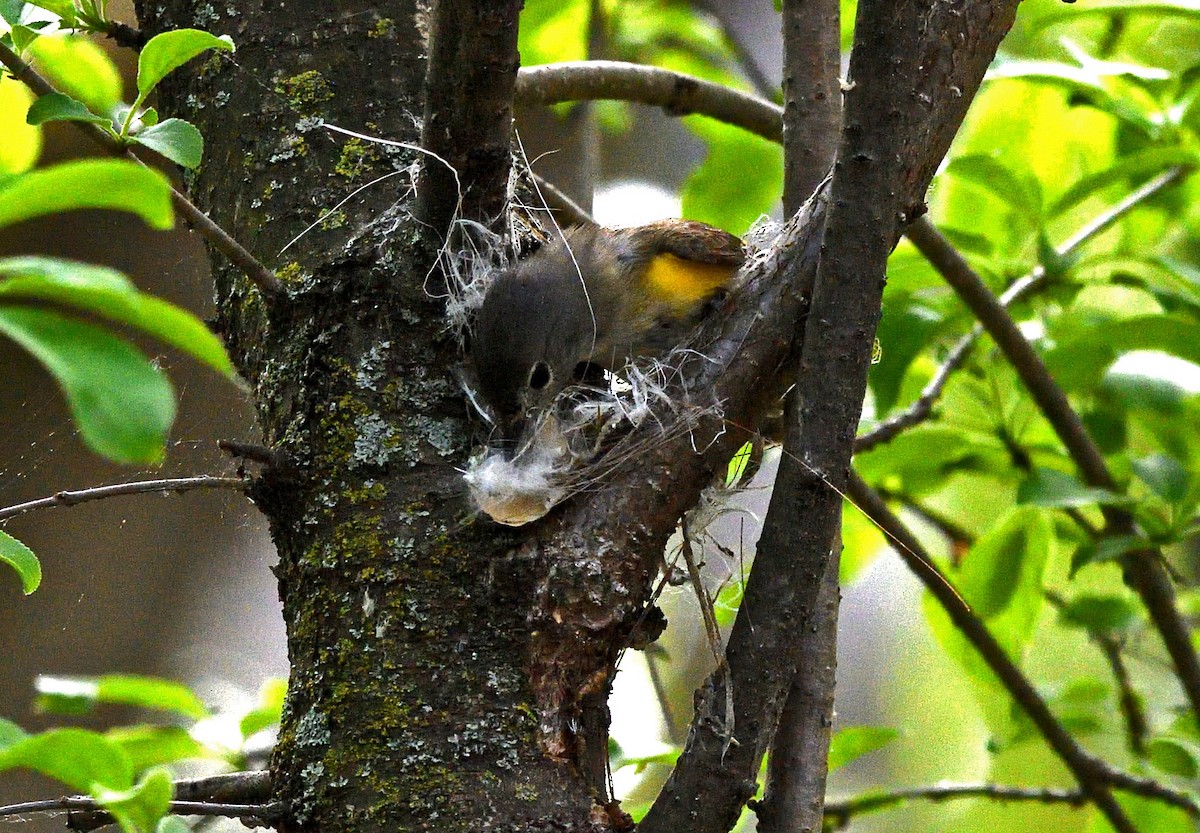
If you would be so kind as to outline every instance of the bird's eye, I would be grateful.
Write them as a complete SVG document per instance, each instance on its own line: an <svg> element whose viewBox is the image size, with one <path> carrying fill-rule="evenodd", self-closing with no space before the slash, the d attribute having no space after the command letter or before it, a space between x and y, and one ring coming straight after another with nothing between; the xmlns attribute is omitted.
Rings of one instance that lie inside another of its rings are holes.
<svg viewBox="0 0 1200 833"><path fill-rule="evenodd" d="M531 368L528 384L530 389L539 391L547 387L550 383L552 379L552 374L550 368L546 362L538 362Z"/></svg>

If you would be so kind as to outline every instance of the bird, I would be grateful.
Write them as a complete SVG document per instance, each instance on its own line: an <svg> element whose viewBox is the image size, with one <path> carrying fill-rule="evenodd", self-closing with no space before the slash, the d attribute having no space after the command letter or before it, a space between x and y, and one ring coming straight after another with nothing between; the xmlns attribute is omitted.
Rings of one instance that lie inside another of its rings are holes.
<svg viewBox="0 0 1200 833"><path fill-rule="evenodd" d="M498 275L486 292L477 313L469 348L479 392L503 433L517 431L527 414L550 406L565 387L593 377L595 369L617 370L633 357L662 354L679 345L717 299L729 290L747 254L739 237L702 222L672 219L626 228L608 228L592 224L572 227Z"/></svg>

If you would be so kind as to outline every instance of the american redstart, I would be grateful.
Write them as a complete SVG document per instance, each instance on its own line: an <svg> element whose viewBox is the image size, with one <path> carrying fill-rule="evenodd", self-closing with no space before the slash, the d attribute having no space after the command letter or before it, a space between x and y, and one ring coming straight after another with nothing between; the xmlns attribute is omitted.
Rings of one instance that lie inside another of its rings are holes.
<svg viewBox="0 0 1200 833"><path fill-rule="evenodd" d="M588 366L616 370L633 356L661 354L678 345L704 314L706 306L727 289L746 255L741 239L715 227L694 221L665 220L637 227L612 230L594 225L573 227L499 275L485 294L473 331L471 351L481 393L505 431L511 429L530 409L548 406L563 389L579 380Z"/></svg>

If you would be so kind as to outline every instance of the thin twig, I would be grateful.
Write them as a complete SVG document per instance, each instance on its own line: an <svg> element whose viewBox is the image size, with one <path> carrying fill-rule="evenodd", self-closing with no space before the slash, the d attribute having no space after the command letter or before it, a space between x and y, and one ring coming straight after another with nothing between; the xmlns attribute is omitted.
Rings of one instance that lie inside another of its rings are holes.
<svg viewBox="0 0 1200 833"><path fill-rule="evenodd" d="M1087 632L1100 649L1109 665L1119 693L1119 702L1131 751L1139 757L1146 757L1146 741L1149 731L1147 720L1141 700L1133 688L1132 680L1122 654L1122 645L1118 635L1108 630L1088 627ZM1050 604L1061 612L1067 607L1067 601L1058 594L1048 590L1045 595Z"/></svg>
<svg viewBox="0 0 1200 833"><path fill-rule="evenodd" d="M531 172L539 193L548 211L559 211L568 223L578 225L593 225L597 222L589 213L553 183L536 173Z"/></svg>
<svg viewBox="0 0 1200 833"><path fill-rule="evenodd" d="M216 249L224 254L267 297L277 297L282 291L282 285L273 272L265 267L247 250L198 208L182 193L171 186L171 201L187 223ZM39 97L57 92L54 86L7 46L0 44L0 61L12 74ZM149 167L122 143L95 124L83 122L73 122L76 126L109 152Z"/></svg>
<svg viewBox="0 0 1200 833"><path fill-rule="evenodd" d="M1164 188L1178 180L1188 169L1182 166L1177 166L1167 170L1136 189L1108 210L1102 213L1086 224L1057 248L1055 253L1061 258L1065 258L1081 246L1106 229L1134 208Z"/></svg>
<svg viewBox="0 0 1200 833"><path fill-rule="evenodd" d="M844 828L853 816L886 808L914 800L937 802L959 799L980 797L995 801L1018 801L1048 804L1067 804L1078 808L1086 803L1087 797L1082 791L1057 788L1039 788L989 784L940 783L927 786L901 789L884 792L872 792L846 799L826 802L825 815L827 822L831 821L836 829Z"/></svg>
<svg viewBox="0 0 1200 833"><path fill-rule="evenodd" d="M1074 461L1087 485L1118 493L1122 491L1079 416L1015 322L978 275L925 217L909 225L908 237L976 315L1011 364ZM1142 600L1171 657L1194 714L1200 715L1200 660L1190 639L1190 629L1177 609L1175 591L1158 549L1150 548L1123 556L1126 579ZM1104 505L1103 512L1109 534L1130 535L1137 533L1133 517L1125 508Z"/></svg>
<svg viewBox="0 0 1200 833"><path fill-rule="evenodd" d="M100 486L77 490L62 490L51 496L0 508L0 522L28 512L45 508L69 506L118 496L162 492L183 492L204 489L232 489L245 491L252 482L242 478L204 475L195 477L137 481Z"/></svg>

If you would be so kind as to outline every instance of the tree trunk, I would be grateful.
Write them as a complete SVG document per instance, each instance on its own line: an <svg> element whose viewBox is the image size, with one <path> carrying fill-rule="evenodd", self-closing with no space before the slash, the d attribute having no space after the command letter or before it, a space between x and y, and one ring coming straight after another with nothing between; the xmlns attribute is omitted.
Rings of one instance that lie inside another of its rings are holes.
<svg viewBox="0 0 1200 833"><path fill-rule="evenodd" d="M281 257L283 246L356 187L414 162L415 154L325 131L317 120L410 144L417 143L424 98L427 7L419 2L230 4L171 1L137 4L142 26L151 32L196 25L234 38L236 55L198 61L161 88L160 110L195 121L206 138L205 164L188 188L204 210L277 272L286 285L285 296L267 300L217 255L214 266L219 329L250 388L266 445L278 453L254 495L272 525L291 665L289 694L273 763L276 793L290 808L287 830L588 830L593 797L574 770L543 756L536 741L538 722L526 670L535 571L529 562L508 553L513 538L481 524L471 525L459 472L469 452L471 426L452 370L460 361L458 344L447 331L442 286L430 272L435 252L411 217L413 180L408 171L372 186L333 212Z"/></svg>

